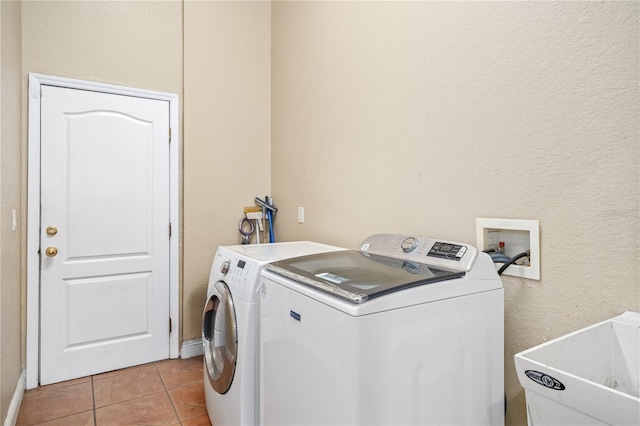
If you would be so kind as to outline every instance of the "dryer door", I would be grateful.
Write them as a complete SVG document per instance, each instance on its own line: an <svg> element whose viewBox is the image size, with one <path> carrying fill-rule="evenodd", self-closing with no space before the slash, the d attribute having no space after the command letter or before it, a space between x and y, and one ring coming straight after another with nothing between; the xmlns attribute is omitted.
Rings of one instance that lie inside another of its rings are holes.
<svg viewBox="0 0 640 426"><path fill-rule="evenodd" d="M236 367L237 353L237 330L235 310L232 297L228 287L224 282L218 281L213 287L203 313L202 335L204 346L204 358L207 375L213 389L220 394L227 393L232 383Z"/></svg>

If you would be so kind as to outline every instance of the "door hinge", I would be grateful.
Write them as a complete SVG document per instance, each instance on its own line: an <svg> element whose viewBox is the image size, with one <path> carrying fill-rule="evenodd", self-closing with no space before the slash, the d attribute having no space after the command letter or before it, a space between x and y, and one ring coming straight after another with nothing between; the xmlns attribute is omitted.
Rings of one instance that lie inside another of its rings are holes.
<svg viewBox="0 0 640 426"><path fill-rule="evenodd" d="M171 143L172 139L172 130L173 129L169 128L169 143Z"/></svg>
<svg viewBox="0 0 640 426"><path fill-rule="evenodd" d="M170 316L169 321L169 333L173 332L172 331L172 320Z"/></svg>
<svg viewBox="0 0 640 426"><path fill-rule="evenodd" d="M172 235L172 226L170 222L169 224L169 237L173 236Z"/></svg>

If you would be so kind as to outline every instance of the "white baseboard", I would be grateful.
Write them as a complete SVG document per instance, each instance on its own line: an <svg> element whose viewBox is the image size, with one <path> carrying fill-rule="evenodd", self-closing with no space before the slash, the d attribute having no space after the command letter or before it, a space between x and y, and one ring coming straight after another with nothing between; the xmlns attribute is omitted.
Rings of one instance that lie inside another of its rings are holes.
<svg viewBox="0 0 640 426"><path fill-rule="evenodd" d="M22 370L18 380L14 394L10 404L6 419L5 418L4 426L15 426L17 421L18 416L22 400L25 391L26 385L26 381L25 370Z"/></svg>
<svg viewBox="0 0 640 426"><path fill-rule="evenodd" d="M191 340L182 342L180 353L180 357L183 359L189 358L201 355L203 354L204 350L203 351L202 339L195 339Z"/></svg>

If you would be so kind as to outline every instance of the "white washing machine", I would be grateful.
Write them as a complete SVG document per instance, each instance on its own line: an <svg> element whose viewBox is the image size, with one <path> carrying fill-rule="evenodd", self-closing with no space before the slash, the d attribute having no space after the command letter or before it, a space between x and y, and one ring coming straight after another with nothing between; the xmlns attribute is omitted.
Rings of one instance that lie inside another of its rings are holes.
<svg viewBox="0 0 640 426"><path fill-rule="evenodd" d="M491 258L470 245L427 238L380 234L366 239L360 249L306 256L272 263L262 271L260 311L261 335L260 424L270 425L504 425L503 346L503 287Z"/></svg>
<svg viewBox="0 0 640 426"><path fill-rule="evenodd" d="M259 390L258 386L259 352L259 336L257 294L260 272L267 262L308 254L339 250L339 248L312 242L291 242L274 244L252 245L222 246L217 249L211 270L206 303L203 315L202 335L204 347L204 381L206 404L211 423L217 426L230 425L257 425L259 418Z"/></svg>

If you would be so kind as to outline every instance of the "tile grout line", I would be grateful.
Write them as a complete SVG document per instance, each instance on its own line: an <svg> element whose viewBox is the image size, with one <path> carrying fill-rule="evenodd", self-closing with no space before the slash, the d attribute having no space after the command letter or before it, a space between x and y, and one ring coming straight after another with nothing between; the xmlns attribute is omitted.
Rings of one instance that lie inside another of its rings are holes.
<svg viewBox="0 0 640 426"><path fill-rule="evenodd" d="M58 386L52 389L44 389L48 385L42 386L40 385L36 388L29 391L30 393L35 394L41 393L46 394L50 392L55 392L70 388L70 387L82 385L89 382L90 381L83 382ZM58 414L58 417L47 418L43 419L37 423L32 423L34 425L39 424L45 422L56 421L79 414L90 410L80 410L82 411L62 414ZM71 380L76 380L75 378ZM58 383L53 383L53 385ZM30 422L29 425L32 425Z"/></svg>
<svg viewBox="0 0 640 426"><path fill-rule="evenodd" d="M180 425L184 424L183 423L181 418L179 414L178 413L172 398L171 397L168 390L165 382L162 376L162 375L158 369L157 364L155 361L153 364L156 371L159 376L166 394L171 404L174 413Z"/></svg>
<svg viewBox="0 0 640 426"><path fill-rule="evenodd" d="M91 379L92 398L93 404L93 411L92 409L93 416L94 426L97 426L96 404L95 399L95 392L94 381L94 377L92 374Z"/></svg>
<svg viewBox="0 0 640 426"><path fill-rule="evenodd" d="M162 385L163 389L153 392L147 393L146 391L142 394L130 397L129 398L115 401L111 401L97 408L97 403L95 399L95 387L94 390L94 409L96 412L98 408L102 409L108 407L133 401L144 398L164 392L166 393L166 387L158 370L155 366L154 362L146 364L142 366L148 366L153 368L157 375ZM124 372L122 373L105 378L96 377L96 381L100 382L109 380L119 376L123 376L131 372ZM133 366L136 367L141 367L139 366ZM129 368L125 368L124 370ZM97 415L96 418L97 421Z"/></svg>

